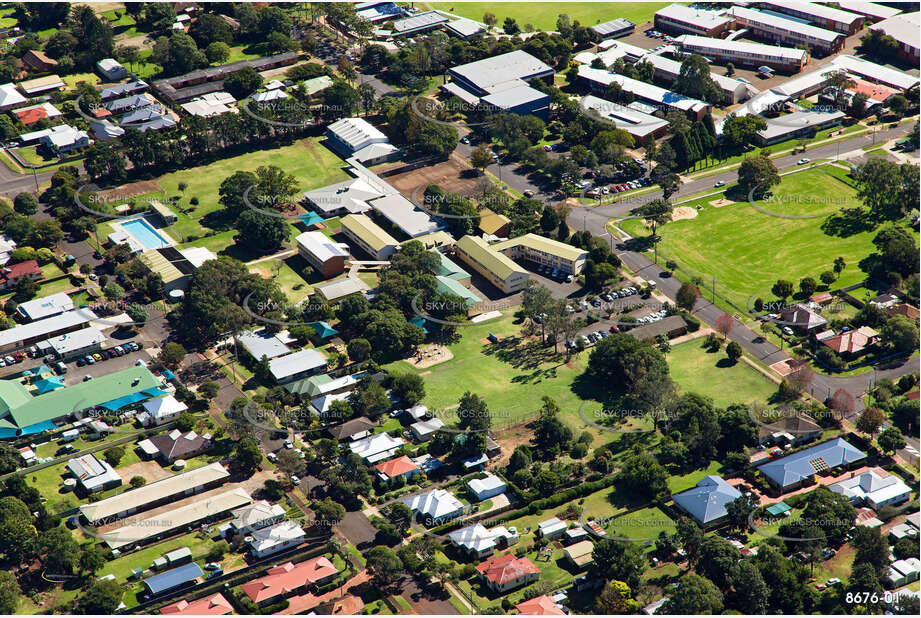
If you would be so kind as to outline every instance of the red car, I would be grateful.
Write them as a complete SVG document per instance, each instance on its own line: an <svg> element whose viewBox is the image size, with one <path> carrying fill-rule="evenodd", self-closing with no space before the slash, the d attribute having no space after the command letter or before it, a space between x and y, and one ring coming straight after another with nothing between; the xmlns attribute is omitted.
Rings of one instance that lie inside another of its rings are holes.
<svg viewBox="0 0 921 618"><path fill-rule="evenodd" d="M619 331L619 329L617 325L611 325L609 330L614 333L618 333Z"/></svg>

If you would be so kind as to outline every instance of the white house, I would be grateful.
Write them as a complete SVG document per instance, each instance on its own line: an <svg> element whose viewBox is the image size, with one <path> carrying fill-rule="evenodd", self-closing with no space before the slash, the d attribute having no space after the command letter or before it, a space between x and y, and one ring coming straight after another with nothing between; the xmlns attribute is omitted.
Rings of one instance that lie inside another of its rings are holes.
<svg viewBox="0 0 921 618"><path fill-rule="evenodd" d="M306 535L303 529L293 521L284 521L265 528L253 531L248 542L252 555L257 558L262 558L299 545L305 541Z"/></svg>
<svg viewBox="0 0 921 618"><path fill-rule="evenodd" d="M328 126L326 134L333 148L347 157L354 157L360 162L366 164L373 164L390 160L399 154L399 149L391 145L386 135L363 118L344 118Z"/></svg>
<svg viewBox="0 0 921 618"><path fill-rule="evenodd" d="M20 136L20 140L23 144L32 141L37 141L51 150L57 152L65 153L75 149L86 147L90 145L89 134L85 131L78 130L71 126L66 124L54 126L48 129L24 134Z"/></svg>
<svg viewBox="0 0 921 618"><path fill-rule="evenodd" d="M561 536L567 528L567 524L556 517L554 517L538 524L538 531L541 538L552 539Z"/></svg>
<svg viewBox="0 0 921 618"><path fill-rule="evenodd" d="M883 506L901 503L910 497L911 489L898 477L880 468L874 468L848 479L830 485L829 490L846 496L850 502L859 506L866 505L876 510Z"/></svg>
<svg viewBox="0 0 921 618"><path fill-rule="evenodd" d="M234 518L228 523L228 529L231 535L239 534L247 535L277 523L285 519L286 513L285 509L279 504L271 504L263 499L231 512Z"/></svg>
<svg viewBox="0 0 921 618"><path fill-rule="evenodd" d="M398 449L404 445L404 439L397 437L395 438L386 433L378 433L353 442L349 446L350 450L361 457L367 464L373 464L392 457Z"/></svg>
<svg viewBox="0 0 921 618"><path fill-rule="evenodd" d="M475 497L477 501L482 501L506 492L506 483L498 477L492 474L487 474L485 478L472 480L468 482L468 486L471 492Z"/></svg>
<svg viewBox="0 0 921 618"><path fill-rule="evenodd" d="M447 534L449 538L454 545L467 551L481 559L491 555L499 544L503 542L508 546L517 543L519 539L516 529L502 526L489 529L478 523Z"/></svg>
<svg viewBox="0 0 921 618"><path fill-rule="evenodd" d="M100 74L109 81L119 81L128 77L128 70L120 63L112 58L105 58L98 61L96 64L97 69Z"/></svg>
<svg viewBox="0 0 921 618"><path fill-rule="evenodd" d="M68 461L67 467L78 483L88 494L116 487L122 484L122 479L114 469L107 462L99 460L92 453Z"/></svg>
<svg viewBox="0 0 921 618"><path fill-rule="evenodd" d="M421 442L424 442L430 440L436 432L440 430L444 425L444 422L440 419L437 418L426 421L421 421L414 423L409 427L415 439Z"/></svg>
<svg viewBox="0 0 921 618"><path fill-rule="evenodd" d="M431 491L406 498L401 501L414 512L422 523L429 526L438 524L450 519L459 517L466 513L467 507L448 491L443 489L436 489Z"/></svg>
<svg viewBox="0 0 921 618"><path fill-rule="evenodd" d="M160 425L171 421L177 418L180 414L189 408L186 404L177 400L173 395L165 395L167 396L149 400L142 404L146 413L147 424Z"/></svg>

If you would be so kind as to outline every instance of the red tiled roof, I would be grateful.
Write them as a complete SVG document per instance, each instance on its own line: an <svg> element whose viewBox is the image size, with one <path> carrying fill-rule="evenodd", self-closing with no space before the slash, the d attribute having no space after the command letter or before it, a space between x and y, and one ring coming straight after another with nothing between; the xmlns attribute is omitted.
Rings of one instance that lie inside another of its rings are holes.
<svg viewBox="0 0 921 618"><path fill-rule="evenodd" d="M257 603L274 597L287 595L303 587L336 574L340 571L324 556L320 556L296 565L290 562L268 570L265 576L246 583L240 586L244 593Z"/></svg>
<svg viewBox="0 0 921 618"><path fill-rule="evenodd" d="M882 102L884 102L890 97L901 92L897 90L880 84L875 84L865 80L851 77L855 85L847 89L857 94L864 94L867 98Z"/></svg>
<svg viewBox="0 0 921 618"><path fill-rule="evenodd" d="M520 603L516 607L521 615L566 615L555 602L545 594L540 596Z"/></svg>
<svg viewBox="0 0 921 618"><path fill-rule="evenodd" d="M322 613L332 615L354 615L359 613L363 610L365 606L363 602L360 598L353 595L348 596L338 599L321 607Z"/></svg>
<svg viewBox="0 0 921 618"><path fill-rule="evenodd" d="M829 301L833 299L833 297L830 293L826 292L821 292L814 295L810 297L810 301L815 302L821 304Z"/></svg>
<svg viewBox="0 0 921 618"><path fill-rule="evenodd" d="M380 463L375 466L377 470L389 478L393 478L400 475L419 470L419 468L408 456L404 455L403 456Z"/></svg>
<svg viewBox="0 0 921 618"><path fill-rule="evenodd" d="M7 265L0 269L0 281L4 280L11 281L24 276L37 275L43 274L36 260L28 260L28 261Z"/></svg>
<svg viewBox="0 0 921 618"><path fill-rule="evenodd" d="M906 303L900 303L885 310L889 316L902 315L917 320L921 315L921 311L917 308Z"/></svg>
<svg viewBox="0 0 921 618"><path fill-rule="evenodd" d="M112 115L111 111L101 107L97 107L99 108L94 108L89 111L91 115L97 118L104 118Z"/></svg>
<svg viewBox="0 0 921 618"><path fill-rule="evenodd" d="M18 118L25 126L47 117L47 111L42 107L35 107L30 109L16 111L14 112Z"/></svg>
<svg viewBox="0 0 921 618"><path fill-rule="evenodd" d="M921 391L917 390L910 392L906 394L906 398L910 400L918 400L921 395Z"/></svg>
<svg viewBox="0 0 921 618"><path fill-rule="evenodd" d="M161 615L224 615L232 613L233 609L229 602L224 598L222 594L218 594L191 602L184 600L168 605L160 609Z"/></svg>
<svg viewBox="0 0 921 618"><path fill-rule="evenodd" d="M821 342L838 353L853 353L861 351L872 342L877 333L873 330L862 326L861 328L843 333L833 337L822 340Z"/></svg>
<svg viewBox="0 0 921 618"><path fill-rule="evenodd" d="M517 558L511 554L505 554L505 555L494 557L482 563L476 567L477 571L489 580L498 585L503 585L507 583L518 579L528 574L535 573L539 573L539 569L527 558Z"/></svg>

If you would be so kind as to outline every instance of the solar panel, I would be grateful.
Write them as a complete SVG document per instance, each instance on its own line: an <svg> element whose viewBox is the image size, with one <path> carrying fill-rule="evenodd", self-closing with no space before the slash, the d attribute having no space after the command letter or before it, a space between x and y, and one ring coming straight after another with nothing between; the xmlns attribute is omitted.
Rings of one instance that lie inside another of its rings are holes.
<svg viewBox="0 0 921 618"><path fill-rule="evenodd" d="M813 467L816 472L821 472L829 470L830 468L826 461L822 458L817 458L809 461L810 465Z"/></svg>

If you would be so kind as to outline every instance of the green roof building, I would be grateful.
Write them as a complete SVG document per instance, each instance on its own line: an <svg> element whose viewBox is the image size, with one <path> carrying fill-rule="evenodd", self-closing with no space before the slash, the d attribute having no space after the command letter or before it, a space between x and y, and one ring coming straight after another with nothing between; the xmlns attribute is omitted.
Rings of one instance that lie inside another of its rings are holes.
<svg viewBox="0 0 921 618"><path fill-rule="evenodd" d="M511 259L493 248L481 238L469 235L461 238L455 246L456 256L500 290L506 294L512 294L522 290L529 278L529 273Z"/></svg>
<svg viewBox="0 0 921 618"><path fill-rule="evenodd" d="M0 380L0 438L9 438L48 430L54 427L53 421L90 408L101 407L111 410L161 394L158 388L161 381L145 367L136 366L40 394L33 395L29 388L18 380Z"/></svg>

